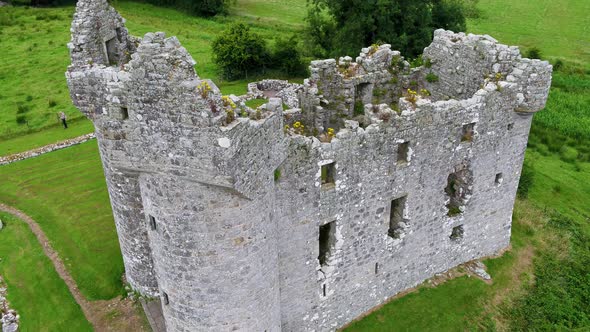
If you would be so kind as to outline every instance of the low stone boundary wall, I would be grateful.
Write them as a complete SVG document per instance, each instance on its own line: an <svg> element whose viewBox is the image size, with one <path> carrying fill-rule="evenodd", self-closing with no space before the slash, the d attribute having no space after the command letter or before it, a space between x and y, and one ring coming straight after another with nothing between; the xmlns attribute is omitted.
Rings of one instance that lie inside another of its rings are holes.
<svg viewBox="0 0 590 332"><path fill-rule="evenodd" d="M2 277L0 275L0 326L2 332L15 332L19 331L19 316L16 311L11 309L7 300L6 299L6 294L7 290L6 286L3 281Z"/></svg>
<svg viewBox="0 0 590 332"><path fill-rule="evenodd" d="M12 163L18 161L31 158L47 153L66 148L75 145L83 143L95 138L95 133L91 133L85 135L63 141L20 153L10 155L2 157L0 157L0 166Z"/></svg>

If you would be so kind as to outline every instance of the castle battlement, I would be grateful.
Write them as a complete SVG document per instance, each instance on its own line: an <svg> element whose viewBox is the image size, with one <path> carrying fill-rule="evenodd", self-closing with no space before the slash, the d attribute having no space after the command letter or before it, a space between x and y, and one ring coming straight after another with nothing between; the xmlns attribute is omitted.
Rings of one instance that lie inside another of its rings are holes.
<svg viewBox="0 0 590 332"><path fill-rule="evenodd" d="M424 50L421 63L409 62L387 44L364 48L358 57L312 61L309 78L301 85L272 79L250 84L246 96L223 96L212 81L200 78L194 70L195 61L175 37L168 38L162 33L149 33L140 39L129 35L119 14L104 0L79 0L72 25L72 40L69 46L72 62L66 75L74 104L94 123L126 269L127 280L140 294L160 298L168 331L324 331L337 329L401 292L459 264L500 252L509 245L512 212L533 114L545 106L553 68L546 62L521 58L518 48L502 45L490 37L436 30L432 44ZM247 108L244 101L264 97L270 101L257 109Z"/></svg>

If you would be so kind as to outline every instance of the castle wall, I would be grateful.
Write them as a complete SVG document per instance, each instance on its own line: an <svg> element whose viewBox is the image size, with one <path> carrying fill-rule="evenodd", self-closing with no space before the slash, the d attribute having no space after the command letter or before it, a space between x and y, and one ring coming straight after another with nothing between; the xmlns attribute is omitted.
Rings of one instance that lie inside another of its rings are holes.
<svg viewBox="0 0 590 332"><path fill-rule="evenodd" d="M123 172L109 167L106 159L105 164L105 176L109 190L109 194L125 268L127 282L140 293L147 296L157 296L159 292L153 265L152 256L147 234L146 220L139 188L138 173Z"/></svg>
<svg viewBox="0 0 590 332"><path fill-rule="evenodd" d="M272 206L274 202L270 194L255 200L250 200L241 195L226 188L205 185L162 174L143 174L140 180L146 213L155 218L155 228L149 231L158 280L163 298L163 309L168 331L276 331L280 329L278 273L278 254L276 250L276 225L272 219Z"/></svg>
<svg viewBox="0 0 590 332"><path fill-rule="evenodd" d="M505 103L510 92L488 91L486 95L467 102L441 102L395 119L394 124L385 128L351 128L340 132L335 142L322 144L314 148L311 142L290 145L287 161L282 167L282 176L277 185L277 200L281 277L281 302L284 331L307 330L327 331L343 325L403 290L416 285L436 273L445 271L463 262L497 253L509 244L512 209L525 150L531 118L513 113L515 102ZM448 196L445 192L448 177L460 164L466 164L473 174L472 193L461 215L447 217ZM327 266L321 267L318 262L319 248L318 239L320 226L335 220L337 226L335 251ZM404 212L407 224L400 239L394 239L388 235L391 200L407 195L407 207ZM334 161L336 165L335 187L325 190L320 184L320 164ZM397 148L402 141L410 141L411 161L400 166L396 160ZM471 142L461 142L462 125L476 122L476 135ZM464 236L453 241L450 237L456 226L463 226ZM492 113L483 104L499 105ZM496 175L502 173L501 183L496 183Z"/></svg>

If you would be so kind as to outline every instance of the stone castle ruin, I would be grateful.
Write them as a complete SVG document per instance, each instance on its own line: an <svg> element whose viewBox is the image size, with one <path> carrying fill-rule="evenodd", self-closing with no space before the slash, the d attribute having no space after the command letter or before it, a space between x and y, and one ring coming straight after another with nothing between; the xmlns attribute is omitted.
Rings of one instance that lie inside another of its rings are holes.
<svg viewBox="0 0 590 332"><path fill-rule="evenodd" d="M544 107L550 86L552 67L546 62L521 58L518 48L498 44L493 38L438 30L431 45L424 50L422 65L414 68L388 45L368 47L355 59L313 61L310 77L301 85L276 80L250 84L248 96L223 96L211 81L199 78L194 69L195 62L175 37L168 38L162 33L149 33L140 39L129 35L119 14L104 0L79 0L72 27L71 64L66 74L74 103L94 123L129 283L139 294L160 299L167 331L334 331L401 292L462 263L497 253L509 245L513 206L533 114ZM243 100L266 96L270 101L256 110L246 107Z"/></svg>

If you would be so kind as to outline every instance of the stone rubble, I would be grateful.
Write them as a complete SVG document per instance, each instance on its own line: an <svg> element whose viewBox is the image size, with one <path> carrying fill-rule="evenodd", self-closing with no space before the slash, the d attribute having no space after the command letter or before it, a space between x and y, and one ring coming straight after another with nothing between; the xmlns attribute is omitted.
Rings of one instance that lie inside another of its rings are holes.
<svg viewBox="0 0 590 332"><path fill-rule="evenodd" d="M492 278L486 270L486 266L480 261L476 261L471 264L466 265L467 269L471 272L475 274L477 276L486 281L490 281L493 279Z"/></svg>

